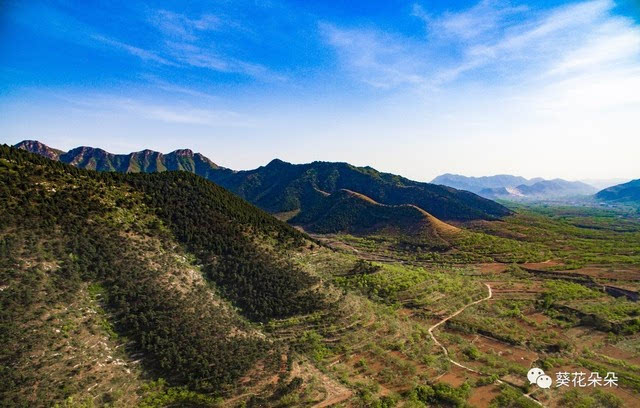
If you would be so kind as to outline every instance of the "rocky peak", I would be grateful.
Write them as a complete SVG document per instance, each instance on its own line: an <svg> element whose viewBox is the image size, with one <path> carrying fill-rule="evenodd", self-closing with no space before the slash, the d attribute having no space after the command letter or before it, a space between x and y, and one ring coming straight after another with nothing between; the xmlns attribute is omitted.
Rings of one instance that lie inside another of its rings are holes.
<svg viewBox="0 0 640 408"><path fill-rule="evenodd" d="M38 141L34 140L25 140L13 146L27 151L46 157L50 159L57 160L61 153L63 153L61 150L53 149L42 143Z"/></svg>
<svg viewBox="0 0 640 408"><path fill-rule="evenodd" d="M193 157L194 155L193 151L189 149L178 149L171 153L177 156L184 157Z"/></svg>

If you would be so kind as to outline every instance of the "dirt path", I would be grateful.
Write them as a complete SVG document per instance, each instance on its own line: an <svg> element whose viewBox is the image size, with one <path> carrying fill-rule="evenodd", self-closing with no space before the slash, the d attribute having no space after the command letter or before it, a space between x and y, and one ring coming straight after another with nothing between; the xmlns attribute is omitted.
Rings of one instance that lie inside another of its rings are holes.
<svg viewBox="0 0 640 408"><path fill-rule="evenodd" d="M447 348L441 343L437 339L433 333L435 329L449 320L457 316L463 312L469 307L491 299L493 295L492 289L490 285L486 283L484 283L488 290L488 296L479 300L473 302L466 305L460 309L432 326L428 329L428 333L435 344L441 348L449 361L456 366L473 373L482 375L482 373L472 368L466 366L450 358ZM529 394L523 394L529 399L539 405L544 407L544 405L535 399ZM499 384L505 383L499 379L495 382Z"/></svg>
<svg viewBox="0 0 640 408"><path fill-rule="evenodd" d="M469 307L490 299L492 298L492 289L488 284L484 283L484 284L488 289L488 296L479 300L473 302L466 305L454 313L443 319L429 328L428 331L429 334L434 343L439 346L450 361L450 362L459 367L475 373L479 373L479 372L471 368L465 366L449 358L449 355L448 351L444 345L440 343L434 335L433 330L453 318L465 311Z"/></svg>

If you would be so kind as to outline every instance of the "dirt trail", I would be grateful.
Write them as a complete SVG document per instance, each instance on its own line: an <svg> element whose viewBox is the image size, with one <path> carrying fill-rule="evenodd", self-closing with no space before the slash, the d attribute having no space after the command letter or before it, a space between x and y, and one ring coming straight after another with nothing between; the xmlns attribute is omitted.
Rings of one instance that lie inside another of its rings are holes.
<svg viewBox="0 0 640 408"><path fill-rule="evenodd" d="M466 366L450 358L447 348L441 343L437 339L433 333L435 329L449 320L457 316L463 312L469 307L491 299L493 295L492 289L490 285L486 283L484 283L488 290L488 296L468 304L452 314L433 325L428 329L428 333L435 344L441 348L449 361L456 366L473 373L482 375L482 373L472 368ZM526 397L539 405L544 407L544 405L535 399L529 394L525 394ZM499 384L505 383L499 379L495 382Z"/></svg>
<svg viewBox="0 0 640 408"><path fill-rule="evenodd" d="M434 335L432 331L447 321L455 317L460 314L469 307L490 299L492 298L492 289L488 284L484 283L484 284L488 289L488 296L479 300L473 302L466 305L460 309L432 326L427 330L431 338L437 346L438 346L442 349L444 353L454 365L475 373L478 373L478 371L465 366L455 361L450 359L448 351L445 346L440 343Z"/></svg>

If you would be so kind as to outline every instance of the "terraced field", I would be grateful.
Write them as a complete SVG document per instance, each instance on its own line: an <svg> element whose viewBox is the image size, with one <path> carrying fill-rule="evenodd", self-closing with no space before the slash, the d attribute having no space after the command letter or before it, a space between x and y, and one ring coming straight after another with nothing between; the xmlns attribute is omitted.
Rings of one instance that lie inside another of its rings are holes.
<svg viewBox="0 0 640 408"><path fill-rule="evenodd" d="M575 226L580 220L566 216L562 220L533 208L495 226L483 222L481 233L476 224L459 226L465 231L477 229L478 239L434 256L412 253L397 242L379 237L363 237L336 235L315 237L327 245L297 257L295 261L342 289L335 309L323 316L314 316L304 321L280 321L273 331L285 337L301 331L306 334L299 339L299 349L325 375L337 381L353 393L338 404L345 406L460 406L495 407L640 406L640 306L636 301L640 267L637 263L639 220L619 219L627 231L619 233L609 217L599 218L587 213L574 216L608 225L596 236ZM617 387L554 387L545 391L529 383L526 372L533 367L540 367L555 380L558 372L600 373L615 372L620 379ZM546 241L540 234L539 225L553 225ZM619 245L605 245L597 252L597 244L605 239L619 240ZM533 219L531 230L523 229L523 218ZM573 246L589 250L579 256ZM519 259L520 263L507 262L508 258ZM606 259L625 262L606 263ZM494 232L493 238L482 237Z"/></svg>

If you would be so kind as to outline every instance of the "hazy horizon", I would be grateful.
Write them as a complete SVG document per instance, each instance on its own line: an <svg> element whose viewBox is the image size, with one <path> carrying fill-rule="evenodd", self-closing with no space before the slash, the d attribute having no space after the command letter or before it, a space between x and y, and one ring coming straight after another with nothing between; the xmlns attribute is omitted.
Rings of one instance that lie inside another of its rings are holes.
<svg viewBox="0 0 640 408"><path fill-rule="evenodd" d="M273 1L218 3L115 2L98 6L54 0L23 3L10 1L4 4L0 18L0 142L14 144L28 138L65 150L85 144L119 154L149 149L166 153L183 147L202 153L221 166L239 170L260 167L277 157L288 162L341 161L428 182L443 172L477 177L501 174L573 180L640 178L640 142L637 117L640 110L640 12L636 1L507 1L445 2L401 1L336 4Z"/></svg>

